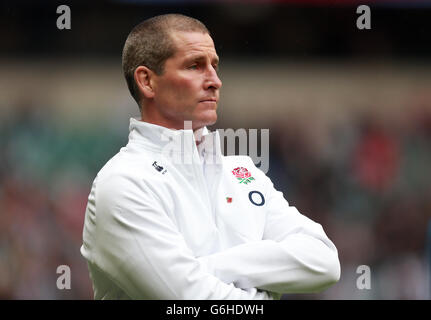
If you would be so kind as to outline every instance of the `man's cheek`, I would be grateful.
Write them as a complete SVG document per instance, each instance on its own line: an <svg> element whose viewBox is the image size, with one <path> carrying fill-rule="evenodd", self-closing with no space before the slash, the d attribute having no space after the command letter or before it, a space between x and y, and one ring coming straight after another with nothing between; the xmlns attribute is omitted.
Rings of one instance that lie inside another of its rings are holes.
<svg viewBox="0 0 431 320"><path fill-rule="evenodd" d="M185 104L189 105L192 100L193 100L191 94L185 89L179 89L177 95L178 102L182 102L180 103Z"/></svg>

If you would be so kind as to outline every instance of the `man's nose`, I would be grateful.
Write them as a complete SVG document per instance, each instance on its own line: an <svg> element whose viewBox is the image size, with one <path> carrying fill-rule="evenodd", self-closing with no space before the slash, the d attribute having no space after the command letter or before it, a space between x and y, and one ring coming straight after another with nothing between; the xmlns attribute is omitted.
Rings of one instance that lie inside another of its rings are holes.
<svg viewBox="0 0 431 320"><path fill-rule="evenodd" d="M207 76L207 78L205 84L205 89L209 89L211 88L216 89L220 89L222 85L222 81L220 79L217 74L217 71L213 68L212 68L208 71Z"/></svg>

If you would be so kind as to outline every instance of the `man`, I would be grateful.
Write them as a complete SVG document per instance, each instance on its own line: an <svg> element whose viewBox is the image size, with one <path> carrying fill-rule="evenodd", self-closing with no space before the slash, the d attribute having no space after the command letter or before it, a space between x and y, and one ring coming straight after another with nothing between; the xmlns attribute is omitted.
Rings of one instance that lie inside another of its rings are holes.
<svg viewBox="0 0 431 320"><path fill-rule="evenodd" d="M222 157L218 132L208 132L205 126L215 124L217 117L216 110L222 83L217 75L218 58L213 41L206 27L199 21L185 16L171 14L154 17L134 27L127 39L123 51L123 69L128 86L141 111L141 119L130 119L129 143L101 169L94 181L88 200L81 253L87 259L96 299L278 299L282 293L317 292L339 281L340 267L336 248L325 234L321 226L302 215L284 199L282 193L275 190L269 178L255 166L251 158L244 156ZM190 128L184 130L184 123L191 123Z"/></svg>

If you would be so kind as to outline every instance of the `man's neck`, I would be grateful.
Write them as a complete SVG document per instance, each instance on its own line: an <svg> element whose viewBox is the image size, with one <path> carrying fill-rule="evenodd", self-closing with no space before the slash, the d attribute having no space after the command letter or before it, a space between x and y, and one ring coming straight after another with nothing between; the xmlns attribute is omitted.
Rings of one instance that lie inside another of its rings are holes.
<svg viewBox="0 0 431 320"><path fill-rule="evenodd" d="M164 127L171 130L193 130L196 143L196 145L199 145L202 141L202 134L203 132L205 127L203 127L193 128L192 123L192 121L184 121L183 125L181 126L177 125L173 125L173 123L170 123L170 124L166 121L153 121L147 117L145 117L142 113L140 122L141 121Z"/></svg>

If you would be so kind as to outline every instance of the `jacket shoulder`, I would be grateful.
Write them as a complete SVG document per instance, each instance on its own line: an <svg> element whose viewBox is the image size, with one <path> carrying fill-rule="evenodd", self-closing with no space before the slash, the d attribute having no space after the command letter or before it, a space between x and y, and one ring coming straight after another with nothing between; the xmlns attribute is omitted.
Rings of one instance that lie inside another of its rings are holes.
<svg viewBox="0 0 431 320"><path fill-rule="evenodd" d="M145 154L141 154L138 156L129 152L126 148L122 148L119 152L106 162L104 166L100 170L97 175L101 177L120 176L129 176L137 178L145 178L153 174L152 165L152 160L149 155Z"/></svg>
<svg viewBox="0 0 431 320"><path fill-rule="evenodd" d="M158 171L152 165L152 159L148 156L143 156L137 157L120 151L103 166L98 173L93 183L92 189L97 190L97 199L103 199L109 202L119 197L125 197L129 194L157 189L156 186L162 187L163 182Z"/></svg>

